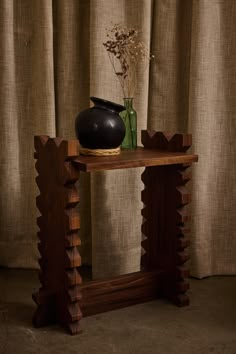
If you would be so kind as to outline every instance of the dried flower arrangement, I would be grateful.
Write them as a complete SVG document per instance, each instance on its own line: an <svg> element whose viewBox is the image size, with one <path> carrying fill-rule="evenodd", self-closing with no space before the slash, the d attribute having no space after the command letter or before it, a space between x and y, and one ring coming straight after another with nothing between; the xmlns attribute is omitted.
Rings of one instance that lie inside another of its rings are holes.
<svg viewBox="0 0 236 354"><path fill-rule="evenodd" d="M145 69L148 66L149 62L155 56L150 54L144 43L139 39L139 32L134 28L130 28L123 26L120 24L115 24L111 29L107 30L107 41L103 43L104 46L107 52L112 65L114 71L121 85L123 91L124 97L133 97L137 83L137 78L138 66L142 61L143 63L142 67Z"/></svg>

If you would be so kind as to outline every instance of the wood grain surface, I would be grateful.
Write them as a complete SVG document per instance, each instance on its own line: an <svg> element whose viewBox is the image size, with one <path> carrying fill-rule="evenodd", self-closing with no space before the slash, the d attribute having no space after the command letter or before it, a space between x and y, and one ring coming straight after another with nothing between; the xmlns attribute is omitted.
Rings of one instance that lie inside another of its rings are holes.
<svg viewBox="0 0 236 354"><path fill-rule="evenodd" d="M81 308L84 316L87 316L103 312L152 300L160 296L161 283L162 279L162 271L159 270L154 272L138 272L120 276L110 279L98 280L92 281L82 285L81 291L82 289L83 297L81 303Z"/></svg>
<svg viewBox="0 0 236 354"><path fill-rule="evenodd" d="M105 157L89 156L83 156L81 155L77 158L73 160L73 164L80 170L86 172L90 172L102 170L107 170L129 168L151 166L165 165L196 162L198 158L196 154L186 154L182 152L164 152L157 149L152 149L148 150L141 147L136 148L138 149L132 150L122 150L120 155L114 156Z"/></svg>

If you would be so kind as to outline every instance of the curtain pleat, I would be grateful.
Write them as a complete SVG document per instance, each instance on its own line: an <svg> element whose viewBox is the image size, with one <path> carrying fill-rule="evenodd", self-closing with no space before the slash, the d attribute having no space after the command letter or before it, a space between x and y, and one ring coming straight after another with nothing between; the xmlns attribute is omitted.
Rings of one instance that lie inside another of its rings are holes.
<svg viewBox="0 0 236 354"><path fill-rule="evenodd" d="M66 139L75 138L75 118L80 111L89 107L90 103L90 66L89 62L90 50L90 1L79 1L75 0L71 1L58 0L53 2L53 42L55 93L55 105L56 135ZM83 256L83 264L91 264L91 210L90 175L81 172L79 181L80 197L79 209L82 222L81 223L80 235L81 241L80 251Z"/></svg>
<svg viewBox="0 0 236 354"><path fill-rule="evenodd" d="M192 274L198 277L220 274L236 274L236 189L236 142L234 137L236 132L236 103L235 99L236 89L235 79L236 75L236 29L235 25L236 19L236 1L193 1L192 45L190 81L189 110L190 121L189 125L194 137L194 150L199 153L199 160L198 165L194 167L193 192L192 208L193 212L192 243Z"/></svg>
<svg viewBox="0 0 236 354"><path fill-rule="evenodd" d="M1 266L18 267L37 267L37 238L36 217L38 213L35 206L35 198L38 193L34 180L35 175L33 155L33 135L38 134L46 134L55 135L54 84L53 65L52 5L51 1L24 1L0 0L0 118L0 152L1 156L0 167L0 184L1 188L0 209L1 220L0 225L0 262Z"/></svg>
<svg viewBox="0 0 236 354"><path fill-rule="evenodd" d="M94 278L105 277L138 271L140 267L141 244L141 231L140 226L142 221L140 211L142 206L141 201L141 190L142 186L140 176L143 169L130 169L95 173L91 174L91 204L92 226L92 261ZM106 37L106 28L110 27L120 19L124 26L136 26L142 30L142 39L149 45L150 35L151 1L131 1L122 0L118 3L114 0L109 1L103 0L92 0L90 4L90 93L94 96L102 97L109 100L122 103L122 93L118 81L115 77L106 52L102 45ZM138 84L134 104L138 114L138 132L146 127L147 117L148 83L148 71L143 69L138 78ZM140 144L140 132L138 138Z"/></svg>

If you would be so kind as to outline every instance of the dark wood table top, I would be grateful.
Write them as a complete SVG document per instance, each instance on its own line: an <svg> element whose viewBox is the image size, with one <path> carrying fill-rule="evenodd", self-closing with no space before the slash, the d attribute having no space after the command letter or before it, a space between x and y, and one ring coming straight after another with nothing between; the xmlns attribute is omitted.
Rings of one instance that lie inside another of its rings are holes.
<svg viewBox="0 0 236 354"><path fill-rule="evenodd" d="M189 154L182 152L168 152L160 151L153 149L147 149L140 147L134 150L122 150L120 155L112 156L101 157L93 156L85 156L81 155L72 162L82 171L87 172L96 171L129 168L151 166L156 166L176 164L181 164L190 163L198 161L198 156L194 154Z"/></svg>

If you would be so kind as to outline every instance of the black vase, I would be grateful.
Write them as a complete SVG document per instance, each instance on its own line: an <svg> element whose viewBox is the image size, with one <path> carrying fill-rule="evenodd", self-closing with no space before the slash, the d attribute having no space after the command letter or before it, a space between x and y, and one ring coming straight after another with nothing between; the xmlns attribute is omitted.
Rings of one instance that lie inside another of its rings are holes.
<svg viewBox="0 0 236 354"><path fill-rule="evenodd" d="M119 113L125 109L125 107L121 105L95 97L90 97L91 101L94 103L94 107L85 110L79 113L76 119L75 124L75 128L76 134L81 146L85 148L92 149L114 149L120 146L125 136L125 126L122 119L120 118Z"/></svg>

